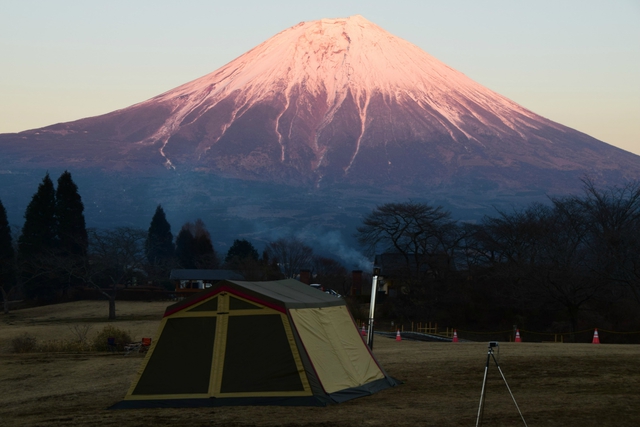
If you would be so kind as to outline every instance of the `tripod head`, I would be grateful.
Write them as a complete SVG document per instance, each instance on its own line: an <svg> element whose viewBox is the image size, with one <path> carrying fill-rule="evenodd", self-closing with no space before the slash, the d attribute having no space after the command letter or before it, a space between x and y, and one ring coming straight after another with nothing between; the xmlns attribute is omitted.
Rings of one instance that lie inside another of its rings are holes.
<svg viewBox="0 0 640 427"><path fill-rule="evenodd" d="M488 344L488 353L489 357L493 357L497 365L498 361L495 357L494 352L497 347L498 360L500 357L500 351L499 342L495 341L490 341Z"/></svg>

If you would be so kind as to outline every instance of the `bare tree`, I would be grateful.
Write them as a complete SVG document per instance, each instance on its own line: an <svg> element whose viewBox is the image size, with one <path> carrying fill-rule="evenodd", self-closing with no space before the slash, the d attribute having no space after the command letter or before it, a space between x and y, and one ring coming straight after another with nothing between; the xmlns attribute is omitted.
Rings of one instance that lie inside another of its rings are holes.
<svg viewBox="0 0 640 427"><path fill-rule="evenodd" d="M345 267L338 261L331 258L320 256L314 256L312 262L312 272L315 281L344 295L346 295L350 292L351 283L348 279L348 273Z"/></svg>
<svg viewBox="0 0 640 427"><path fill-rule="evenodd" d="M311 265L313 254L312 248L306 245L298 238L281 238L266 244L266 249L269 259L276 261L285 277L289 278L293 278L299 273L301 269L309 269Z"/></svg>
<svg viewBox="0 0 640 427"><path fill-rule="evenodd" d="M501 310L522 312L540 305L535 293L536 270L541 252L539 231L549 214L549 207L534 203L527 209L510 213L499 211L495 217L486 216L479 224L467 224L464 252L467 264L467 270L477 283L491 282L490 286L483 287L483 293L490 302L494 310Z"/></svg>
<svg viewBox="0 0 640 427"><path fill-rule="evenodd" d="M593 274L610 283L624 288L633 295L635 300L640 304L640 182L631 182L619 187L612 187L605 189L598 189L592 180L584 179L584 197L571 197L571 202L576 204L582 209L589 236L588 243L591 256L589 266Z"/></svg>
<svg viewBox="0 0 640 427"><path fill-rule="evenodd" d="M440 206L432 206L428 204L410 201L402 203L389 203L379 206L364 218L362 226L358 227L356 236L359 242L370 255L379 254L376 261L381 268L385 282L396 292L396 297L389 302L395 315L402 318L414 319L434 316L437 311L441 310L442 300L455 290L452 286L457 278L457 264L465 229L459 226L457 222L451 218L451 213Z"/></svg>
<svg viewBox="0 0 640 427"><path fill-rule="evenodd" d="M145 248L144 246L147 234L144 230L130 227L120 227L113 229L102 230L94 229L88 229L89 244L88 254L83 256L58 258L58 267L69 275L79 279L86 285L96 289L109 301L109 313L108 318L113 321L116 317L116 308L115 304L118 288L122 285L126 286L133 277L142 273L146 260Z"/></svg>
<svg viewBox="0 0 640 427"><path fill-rule="evenodd" d="M361 227L357 227L357 237L360 244L364 246L370 255L377 253L391 253L399 255L404 261L404 266L406 270L414 280L423 281L428 275L435 276L442 275L454 268L453 263L458 249L463 238L462 230L455 221L451 219L451 214L440 206L434 207L423 203L408 202L404 203L389 203L379 206L366 216Z"/></svg>
<svg viewBox="0 0 640 427"><path fill-rule="evenodd" d="M565 310L570 320L572 332L577 331L579 312L592 300L601 293L603 282L589 273L590 255L588 244L588 222L578 204L571 200L554 199L552 214L541 231L540 238L542 251L541 260L537 267L538 276L544 276L540 282L542 288L548 296L560 304Z"/></svg>
<svg viewBox="0 0 640 427"><path fill-rule="evenodd" d="M522 310L564 310L570 322L572 332L577 330L579 315L602 290L602 281L595 280L595 276L589 273L590 255L588 241L588 222L581 207L575 200L567 198L552 199L552 205L533 204L522 210L510 213L500 212L498 217L484 219L481 225L474 227L475 232L469 235L467 252L472 252L474 261L491 275L495 288L499 287L502 295L493 295L494 304L500 300L504 308L513 307Z"/></svg>

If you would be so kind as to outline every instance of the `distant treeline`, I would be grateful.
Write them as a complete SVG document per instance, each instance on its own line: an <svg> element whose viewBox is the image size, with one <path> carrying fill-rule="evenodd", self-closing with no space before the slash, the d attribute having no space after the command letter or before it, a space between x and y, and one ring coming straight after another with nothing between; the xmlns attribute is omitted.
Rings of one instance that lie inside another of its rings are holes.
<svg viewBox="0 0 640 427"><path fill-rule="evenodd" d="M247 280L270 280L298 276L301 270L310 270L310 275L328 285L339 287L341 292L347 292L347 271L339 261L314 254L313 249L297 238L291 237L268 241L261 257L252 243L244 239L236 239L222 260L213 245L210 233L201 219L185 223L174 237L162 206L158 205L147 230L131 227L119 227L108 229L86 228L82 199L69 171L65 171L60 177L56 189L48 173L43 179L24 214L25 222L15 237L7 221L6 211L0 200L0 288L3 296L5 313L9 311L9 301L23 298L39 304L65 300L74 288L90 287L101 293L109 302L109 318L115 318L115 304L118 288L143 285L163 286L171 290L174 285L168 281L171 269L225 269L237 271Z"/></svg>
<svg viewBox="0 0 640 427"><path fill-rule="evenodd" d="M640 318L637 314L640 307L640 184L635 182L619 187L600 189L591 181L584 179L583 194L550 199L549 205L535 203L523 208L486 217L477 224L455 222L449 213L441 208L413 202L381 205L366 217L358 231L359 242L372 253L383 254L377 258L384 278L395 291L396 297L386 299L386 316L402 320L417 320L438 322L443 325L474 330L508 330L514 325L536 331L569 332L596 327L620 331L640 331Z"/></svg>
<svg viewBox="0 0 640 427"><path fill-rule="evenodd" d="M516 325L532 330L568 333L594 327L620 331L640 330L640 229L640 184L636 182L601 189L585 178L582 194L549 199L549 204L536 203L510 211L498 211L476 223L457 222L443 207L410 201L380 205L363 218L362 225L354 231L362 247L381 269L381 282L387 294L379 314L388 320L426 322L474 330L504 330ZM236 239L223 258L216 251L203 220L187 221L174 236L162 206L158 204L147 231L138 228L86 229L82 201L69 171L60 176L56 189L47 173L26 209L24 226L14 237L8 224L5 210L0 201L0 288L5 301L24 298L38 302L61 300L75 287L93 287L109 300L110 316L115 317L115 303L118 287L148 284L170 288L169 273L173 268L235 270L247 280L269 280L298 276L305 269L313 282L322 284L348 297L352 292L352 276L340 260L314 255L313 248L294 236L268 242L261 254L246 239ZM348 299L355 316L362 319L363 299L354 297ZM368 293L369 273L365 271L364 292Z"/></svg>

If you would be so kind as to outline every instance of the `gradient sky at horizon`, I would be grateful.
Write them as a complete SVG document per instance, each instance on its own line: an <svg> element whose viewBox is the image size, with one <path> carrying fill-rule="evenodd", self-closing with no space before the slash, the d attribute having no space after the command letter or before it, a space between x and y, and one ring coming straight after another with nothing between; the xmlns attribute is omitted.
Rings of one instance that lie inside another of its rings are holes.
<svg viewBox="0 0 640 427"><path fill-rule="evenodd" d="M427 0L326 0L312 4L287 0L258 1L238 0L227 2L185 0L181 2L152 0L98 2L71 0L24 0L20 1L0 0L0 133L25 130L107 113L142 101L211 72L279 32L302 21L348 16L359 14L393 34L412 43L481 84L509 98L536 113L628 151L640 154L640 0L578 0L519 2L508 0L459 0L446 2Z"/></svg>

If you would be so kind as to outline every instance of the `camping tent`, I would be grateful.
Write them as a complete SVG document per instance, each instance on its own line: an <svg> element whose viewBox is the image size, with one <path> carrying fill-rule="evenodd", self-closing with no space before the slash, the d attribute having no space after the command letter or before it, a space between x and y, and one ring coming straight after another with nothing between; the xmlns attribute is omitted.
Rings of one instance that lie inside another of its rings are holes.
<svg viewBox="0 0 640 427"><path fill-rule="evenodd" d="M305 405L322 406L368 395L397 384L394 379L386 375L363 341L344 301L294 280L290 279L267 282L223 281L167 308L157 336L149 350L140 372L124 399L112 408L223 406L227 405Z"/></svg>

